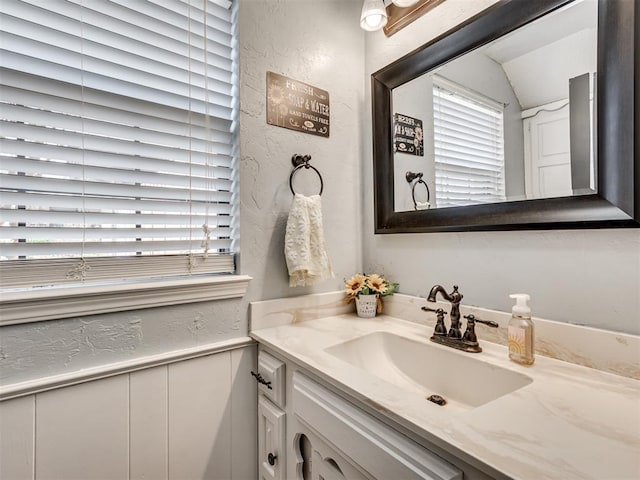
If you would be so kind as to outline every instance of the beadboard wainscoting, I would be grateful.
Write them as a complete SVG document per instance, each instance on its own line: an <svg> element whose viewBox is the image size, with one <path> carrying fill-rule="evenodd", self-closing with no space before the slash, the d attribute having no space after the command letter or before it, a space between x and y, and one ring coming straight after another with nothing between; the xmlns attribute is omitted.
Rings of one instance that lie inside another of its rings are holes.
<svg viewBox="0 0 640 480"><path fill-rule="evenodd" d="M256 386L249 373L256 365L256 346L246 344L241 347L186 360L182 359L160 365L27 395L0 402L0 477L4 480L71 479L134 479L175 480L205 478L244 480L257 477L255 462L246 460L256 458L255 421L257 417Z"/></svg>

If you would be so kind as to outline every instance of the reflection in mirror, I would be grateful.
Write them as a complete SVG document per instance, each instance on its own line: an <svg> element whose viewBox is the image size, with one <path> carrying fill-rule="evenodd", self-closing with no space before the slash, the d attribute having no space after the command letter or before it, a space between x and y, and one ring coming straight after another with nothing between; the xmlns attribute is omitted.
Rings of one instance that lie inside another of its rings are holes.
<svg viewBox="0 0 640 480"><path fill-rule="evenodd" d="M394 166L394 211L405 211L596 193L595 124L595 101L597 50L597 0L580 0L571 3L494 41L440 66L392 90ZM425 181L427 188L415 188L418 180ZM422 174L409 180L408 171Z"/></svg>

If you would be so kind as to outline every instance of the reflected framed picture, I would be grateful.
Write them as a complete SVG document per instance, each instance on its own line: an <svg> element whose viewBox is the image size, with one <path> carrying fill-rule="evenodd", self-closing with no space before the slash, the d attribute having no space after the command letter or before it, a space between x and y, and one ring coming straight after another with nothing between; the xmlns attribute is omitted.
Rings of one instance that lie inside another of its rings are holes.
<svg viewBox="0 0 640 480"><path fill-rule="evenodd" d="M398 113L394 113L394 152L399 153L404 153L419 156L424 156L424 145L423 124L422 120Z"/></svg>

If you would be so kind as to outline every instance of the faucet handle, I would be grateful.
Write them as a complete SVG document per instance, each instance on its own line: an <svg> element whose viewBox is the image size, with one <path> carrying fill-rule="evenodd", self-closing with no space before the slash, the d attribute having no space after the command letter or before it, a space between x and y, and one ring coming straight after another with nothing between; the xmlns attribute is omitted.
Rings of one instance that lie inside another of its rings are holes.
<svg viewBox="0 0 640 480"><path fill-rule="evenodd" d="M481 323L495 328L499 327L499 324L493 321L488 321L477 318L472 314L468 315L465 315L464 318L467 319L467 327L462 338L463 341L471 343L477 345L478 343L477 337L475 331L475 323Z"/></svg>
<svg viewBox="0 0 640 480"><path fill-rule="evenodd" d="M480 323L484 324L493 328L498 328L499 324L497 322L493 321L489 321L480 319L476 317L472 314L468 315L465 315L464 318L473 323L474 322Z"/></svg>
<svg viewBox="0 0 640 480"><path fill-rule="evenodd" d="M421 310L429 312L438 312L436 311L441 310L443 309L437 308L438 309L431 308L427 306L423 306L422 305Z"/></svg>
<svg viewBox="0 0 640 480"><path fill-rule="evenodd" d="M434 335L443 336L447 336L447 331L446 327L444 323L444 317L448 313L441 308L434 309L426 306L421 306L422 311L435 312L437 316L436 324L434 330Z"/></svg>

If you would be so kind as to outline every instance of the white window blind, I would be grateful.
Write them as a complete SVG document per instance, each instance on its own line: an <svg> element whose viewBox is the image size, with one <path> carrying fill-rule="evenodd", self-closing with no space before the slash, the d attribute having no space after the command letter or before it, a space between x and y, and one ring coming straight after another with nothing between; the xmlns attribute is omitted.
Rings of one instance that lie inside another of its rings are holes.
<svg viewBox="0 0 640 480"><path fill-rule="evenodd" d="M456 206L505 201L504 172L504 151L503 106L474 92L468 91L441 77L434 77L433 96L435 160L436 192L437 207Z"/></svg>
<svg viewBox="0 0 640 480"><path fill-rule="evenodd" d="M234 27L230 0L11 0L2 3L0 23L1 70L0 103L0 283L5 287L55 284L80 281L235 271L231 252L234 133Z"/></svg>

